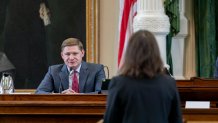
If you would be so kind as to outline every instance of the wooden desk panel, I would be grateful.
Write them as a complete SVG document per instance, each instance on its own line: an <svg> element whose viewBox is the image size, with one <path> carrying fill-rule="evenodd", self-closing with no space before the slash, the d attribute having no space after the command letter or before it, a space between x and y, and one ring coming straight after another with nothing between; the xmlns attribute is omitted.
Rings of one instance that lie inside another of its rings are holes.
<svg viewBox="0 0 218 123"><path fill-rule="evenodd" d="M99 120L103 118L103 115L105 111L106 101L106 95L56 95L0 95L0 122L6 122L6 123L10 122L29 123L29 122L34 123L55 123L53 122L60 123L72 123L70 122L79 123L95 123ZM206 109L186 109L182 108L183 113L183 117L188 121L218 121L218 108Z"/></svg>
<svg viewBox="0 0 218 123"><path fill-rule="evenodd" d="M176 80L177 82L178 87L204 87L202 88L206 87L210 87L215 88L213 87L218 87L218 79L207 79L195 77L194 77L189 80Z"/></svg>
<svg viewBox="0 0 218 123"><path fill-rule="evenodd" d="M183 108L182 110L183 114L183 118L188 121L218 121L218 110L217 108L205 109L185 109Z"/></svg>
<svg viewBox="0 0 218 123"><path fill-rule="evenodd" d="M95 123L99 120L103 118L103 115L105 111L106 101L106 95L84 95L86 94L79 95L81 94L75 95L63 95L59 94L47 95L34 95L36 94L30 95L31 94L25 95L20 95L22 94L18 95L1 95L0 98L0 121L3 122L12 122L19 121L19 123L25 123L34 122L38 123L40 122L51 123L55 122L58 123L59 121L62 123L72 123L70 122L79 123Z"/></svg>
<svg viewBox="0 0 218 123"><path fill-rule="evenodd" d="M65 123L72 123L70 122L79 123L95 123L99 120L103 118L103 115L105 111L106 105L106 95L87 95L85 94L71 95L53 94L47 95L25 94L18 94L14 95L0 95L0 122L9 122L30 123L28 122L35 123L54 123L52 122L60 123L58 122ZM206 100L214 102L217 104L218 98L218 81L216 80L194 78L190 80L177 80L177 85L181 98L182 102L189 100ZM213 105L217 108L205 109L186 109L182 108L183 113L183 117L188 121L218 121L218 110L217 105Z"/></svg>
<svg viewBox="0 0 218 123"><path fill-rule="evenodd" d="M189 80L177 80L177 86L179 91L181 102L182 108L183 118L188 121L218 121L218 109L217 105L218 99L218 80L216 79L210 79L196 78L196 77ZM186 109L184 108L185 104L185 101L210 101L211 103L211 108L209 109Z"/></svg>
<svg viewBox="0 0 218 123"><path fill-rule="evenodd" d="M183 102L186 101L210 101L217 102L218 100L218 80L214 79L207 79L197 78L193 78L190 80L177 80L177 85L179 92L181 101Z"/></svg>
<svg viewBox="0 0 218 123"><path fill-rule="evenodd" d="M95 123L101 119L102 119L103 115L98 115L100 116L94 115L83 115L85 116L77 115L63 115L59 114L57 115L0 115L0 122L3 123Z"/></svg>

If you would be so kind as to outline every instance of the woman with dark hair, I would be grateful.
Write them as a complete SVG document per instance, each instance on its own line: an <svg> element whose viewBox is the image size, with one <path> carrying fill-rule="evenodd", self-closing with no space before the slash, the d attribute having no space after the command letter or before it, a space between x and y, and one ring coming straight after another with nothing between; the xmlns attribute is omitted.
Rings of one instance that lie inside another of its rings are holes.
<svg viewBox="0 0 218 123"><path fill-rule="evenodd" d="M119 72L119 75L113 78L112 79L109 86L109 91L107 101L107 107L106 112L104 118L104 123L182 123L182 117L180 107L180 103L178 91L176 86L176 82L173 78L168 75L164 73L163 63L160 56L160 52L156 40L154 36L151 32L144 30L140 30L132 35L129 42L125 56L124 63Z"/></svg>

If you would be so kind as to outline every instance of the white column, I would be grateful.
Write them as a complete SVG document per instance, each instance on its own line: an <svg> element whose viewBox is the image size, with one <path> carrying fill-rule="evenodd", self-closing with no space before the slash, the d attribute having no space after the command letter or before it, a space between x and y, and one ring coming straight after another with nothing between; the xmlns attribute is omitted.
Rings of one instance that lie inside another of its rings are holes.
<svg viewBox="0 0 218 123"><path fill-rule="evenodd" d="M170 25L168 16L165 14L164 10L163 1L161 0L138 0L137 3L137 14L135 18L134 16L133 26L134 32L141 29L145 29L151 31L155 36L157 40L159 46L162 59L165 65L167 65L166 62L166 35L169 33Z"/></svg>
<svg viewBox="0 0 218 123"><path fill-rule="evenodd" d="M173 76L177 79L185 79L184 76L184 43L188 33L188 22L185 16L184 15L184 0L180 0L179 3L180 1L180 31L174 38L173 36L171 50L173 66Z"/></svg>

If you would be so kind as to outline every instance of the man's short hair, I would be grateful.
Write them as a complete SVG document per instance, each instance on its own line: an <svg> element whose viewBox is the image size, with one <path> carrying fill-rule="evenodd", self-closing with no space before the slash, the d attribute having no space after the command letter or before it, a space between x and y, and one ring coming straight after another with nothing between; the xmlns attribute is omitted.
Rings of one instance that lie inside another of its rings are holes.
<svg viewBox="0 0 218 123"><path fill-rule="evenodd" d="M65 40L64 40L61 46L61 51L63 51L63 48L67 46L78 46L80 50L83 50L83 45L81 41L79 39L75 38L69 38Z"/></svg>

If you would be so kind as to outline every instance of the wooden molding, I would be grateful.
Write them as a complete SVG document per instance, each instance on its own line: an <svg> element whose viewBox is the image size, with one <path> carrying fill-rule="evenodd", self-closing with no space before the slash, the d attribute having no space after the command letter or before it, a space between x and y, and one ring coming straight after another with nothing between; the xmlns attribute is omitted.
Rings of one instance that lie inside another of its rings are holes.
<svg viewBox="0 0 218 123"><path fill-rule="evenodd" d="M99 23L98 18L99 14L98 9L99 11L99 0L86 0L86 61L88 62L97 63L99 62L98 57L98 41L99 37L98 30L99 26L98 28Z"/></svg>

